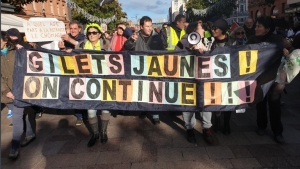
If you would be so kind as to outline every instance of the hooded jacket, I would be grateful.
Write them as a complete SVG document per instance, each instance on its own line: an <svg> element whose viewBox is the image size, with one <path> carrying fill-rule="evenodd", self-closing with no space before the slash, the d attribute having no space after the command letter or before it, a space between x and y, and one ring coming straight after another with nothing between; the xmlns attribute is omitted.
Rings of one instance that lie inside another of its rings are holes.
<svg viewBox="0 0 300 169"><path fill-rule="evenodd" d="M146 41L144 37L141 32L140 30L139 32L139 36L135 42L132 38L130 38L126 41L124 45L127 50L143 51L148 50L164 50L163 44L161 39L159 35L153 30L147 42Z"/></svg>

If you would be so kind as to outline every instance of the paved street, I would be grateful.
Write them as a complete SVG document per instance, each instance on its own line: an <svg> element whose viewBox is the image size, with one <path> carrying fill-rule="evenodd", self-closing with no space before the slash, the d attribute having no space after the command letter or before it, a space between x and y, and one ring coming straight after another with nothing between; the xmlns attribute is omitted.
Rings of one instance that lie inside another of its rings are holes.
<svg viewBox="0 0 300 169"><path fill-rule="evenodd" d="M56 110L47 110L43 117L37 120L36 130L37 132L37 139L26 147L21 149L21 153L18 159L14 161L8 159L8 156L12 134L12 127L9 127L10 119L6 118L7 109L2 109L1 130L1 149L2 151L1 168L6 169L41 169L45 168L82 169L161 169L224 168L300 168L300 76L293 83L287 86L287 95L283 95L284 106L283 107L282 121L284 125L284 136L287 143L283 145L279 145L274 142L272 133L269 126L265 136L259 136L255 133L256 127L256 114L254 109L249 109L245 114L233 114L231 121L231 126L232 132L230 136L226 136L221 133L214 133L215 141L216 145L212 146L207 145L204 141L201 134L201 127L198 119L196 128L197 146L186 141L186 136L181 115L177 115L161 114L161 123L158 125L153 125L148 118L144 119L139 119L138 114L120 115L111 118L108 129L108 135L109 139L107 144L96 143L94 147L88 149L86 145L89 139L89 135L88 131L84 125L79 126L75 126L76 116L70 115L73 111Z"/></svg>

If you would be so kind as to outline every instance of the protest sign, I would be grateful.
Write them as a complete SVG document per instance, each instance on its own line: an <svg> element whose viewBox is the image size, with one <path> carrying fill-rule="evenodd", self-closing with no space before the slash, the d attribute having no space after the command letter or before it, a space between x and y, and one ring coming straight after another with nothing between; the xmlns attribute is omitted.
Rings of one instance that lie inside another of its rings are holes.
<svg viewBox="0 0 300 169"><path fill-rule="evenodd" d="M25 32L26 37L28 42L40 42L53 41L57 41L61 40L61 35L66 34L65 25L62 21L24 21L23 24Z"/></svg>
<svg viewBox="0 0 300 169"><path fill-rule="evenodd" d="M227 111L251 107L260 102L271 86L269 82L274 82L281 59L281 48L273 44L265 43L244 46L216 48L213 52L202 54L184 51L124 51L116 52L85 50L75 50L70 54L61 51L39 50L18 50L15 70L13 91L16 97L15 104L22 107L32 105L62 109L94 109L117 110L154 111Z"/></svg>

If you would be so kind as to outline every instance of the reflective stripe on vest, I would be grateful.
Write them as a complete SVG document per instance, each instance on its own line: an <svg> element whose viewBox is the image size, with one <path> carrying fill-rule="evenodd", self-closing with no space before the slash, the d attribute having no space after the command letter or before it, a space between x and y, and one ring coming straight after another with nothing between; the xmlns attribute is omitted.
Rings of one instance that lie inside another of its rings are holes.
<svg viewBox="0 0 300 169"><path fill-rule="evenodd" d="M180 38L178 38L176 31L171 27L167 27L167 43L168 45L167 50L175 50L175 47L177 44L186 33L185 34L185 30L181 30L180 34Z"/></svg>

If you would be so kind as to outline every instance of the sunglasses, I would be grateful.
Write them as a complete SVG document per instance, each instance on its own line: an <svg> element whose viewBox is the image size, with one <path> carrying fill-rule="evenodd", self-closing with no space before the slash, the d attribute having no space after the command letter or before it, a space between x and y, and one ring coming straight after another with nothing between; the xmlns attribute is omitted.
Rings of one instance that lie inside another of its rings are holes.
<svg viewBox="0 0 300 169"><path fill-rule="evenodd" d="M220 29L218 27L214 26L212 26L211 30L217 31L215 30Z"/></svg>
<svg viewBox="0 0 300 169"><path fill-rule="evenodd" d="M244 35L246 33L244 32L236 32L236 35Z"/></svg>
<svg viewBox="0 0 300 169"><path fill-rule="evenodd" d="M92 35L90 34L96 35L100 32L87 32L87 35Z"/></svg>

